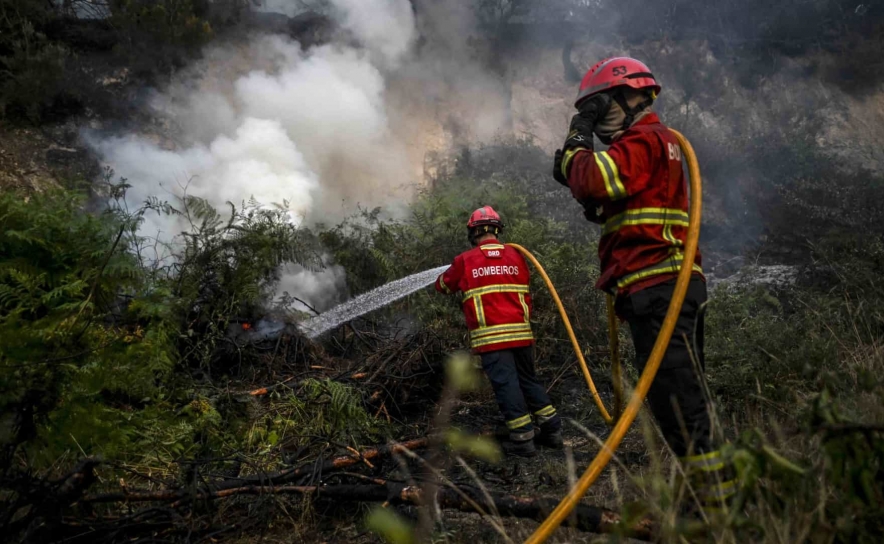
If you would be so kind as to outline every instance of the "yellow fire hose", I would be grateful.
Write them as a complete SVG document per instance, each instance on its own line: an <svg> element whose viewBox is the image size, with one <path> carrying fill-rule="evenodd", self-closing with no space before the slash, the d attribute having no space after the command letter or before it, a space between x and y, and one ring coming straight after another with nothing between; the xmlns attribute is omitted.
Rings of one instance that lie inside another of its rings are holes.
<svg viewBox="0 0 884 544"><path fill-rule="evenodd" d="M516 244L509 244L531 261L543 278L558 308L587 383L599 410L606 422L615 424L612 431L597 455L576 484L536 531L526 540L524 544L540 544L546 541L557 527L566 519L607 465L638 413L659 368L663 356L667 349L690 282L699 239L702 203L702 188L699 168L693 148L684 136L677 131L672 130L680 145L688 166L691 192L690 196L689 223L682 264L671 301L661 329L644 370L628 403L621 414L622 394L617 323L611 296L607 299L609 336L615 397L614 419L606 409L597 391L568 317L553 284L536 258L525 248Z"/></svg>
<svg viewBox="0 0 884 544"><path fill-rule="evenodd" d="M622 412L622 380L619 337L618 322L614 306L614 297L607 294L606 301L608 324L609 350L611 361L611 369L614 398L614 421L618 420Z"/></svg>
<svg viewBox="0 0 884 544"><path fill-rule="evenodd" d="M565 310L555 287L542 266L532 253L522 246L514 243L508 243L508 245L519 251L532 263L545 282L558 309L569 336L573 348L588 386L592 394L595 403L605 421L610 424L613 422L613 418L606 409L593 381L581 349L575 335L569 318Z"/></svg>

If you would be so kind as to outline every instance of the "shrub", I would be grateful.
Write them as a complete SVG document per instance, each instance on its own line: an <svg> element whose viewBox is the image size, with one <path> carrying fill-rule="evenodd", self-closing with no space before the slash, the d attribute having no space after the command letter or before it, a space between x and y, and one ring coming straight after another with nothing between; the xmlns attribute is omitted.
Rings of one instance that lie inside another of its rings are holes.
<svg viewBox="0 0 884 544"><path fill-rule="evenodd" d="M25 201L19 195L7 193L0 196L0 358L4 368L0 404L9 418L4 423L3 445L8 451L22 443L67 441L74 430L89 429L88 436L126 432L116 425L123 417L123 411L110 406L138 402L158 394L157 381L165 379L173 365L173 345L166 314L146 304L121 308L119 296L137 293L143 278L136 261L121 241L125 225L123 218L112 213L96 216L82 213L82 199L65 193L36 195ZM68 431L63 438L51 430L61 420L76 422L76 426L60 425ZM116 400L102 403L102 396Z"/></svg>
<svg viewBox="0 0 884 544"><path fill-rule="evenodd" d="M274 285L280 264L296 261L306 264L311 254L311 237L288 222L282 212L249 205L240 210L232 206L226 219L202 200L186 197L178 208L158 201L130 216L117 206L97 215L83 211L84 198L64 191L24 198L10 192L0 196L0 407L4 415L0 435L7 465L16 451L24 451L35 468L50 465L64 452L73 448L85 454L103 454L112 459L131 460L148 456L169 463L181 457L199 455L205 448L232 449L240 441L229 432L239 424L238 408L207 396L212 384L191 379L190 368L229 371L229 358L222 347L229 319L258 310ZM145 214L156 212L187 219L182 238L170 244L171 261L152 261L142 258L145 239L136 234ZM231 420L225 425L221 407ZM125 186L114 187L118 197Z"/></svg>

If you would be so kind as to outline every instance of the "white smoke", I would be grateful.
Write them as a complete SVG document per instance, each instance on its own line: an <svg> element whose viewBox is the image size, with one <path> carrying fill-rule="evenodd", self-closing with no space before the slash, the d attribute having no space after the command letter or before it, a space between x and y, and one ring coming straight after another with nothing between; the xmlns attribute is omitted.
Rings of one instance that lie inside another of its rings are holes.
<svg viewBox="0 0 884 544"><path fill-rule="evenodd" d="M302 3L289 0L260 0L255 7L255 11L278 13L293 17L297 15L305 9L301 4Z"/></svg>
<svg viewBox="0 0 884 544"><path fill-rule="evenodd" d="M383 61L390 64L397 64L408 51L414 40L416 31L411 2L399 0L331 0L332 5L341 15L343 26L352 32L357 39L372 51L380 55Z"/></svg>
<svg viewBox="0 0 884 544"><path fill-rule="evenodd" d="M130 136L97 141L94 145L110 164L118 168L120 173L134 182L127 196L128 200L137 203L145 201L151 196L166 197L184 193L204 198L216 207L223 207L226 202L240 203L253 197L263 204L290 203L288 210L291 222L301 223L312 207L314 193L319 186L316 174L312 172L294 143L278 121L250 117L243 120L232 137L220 135L209 145L199 145L179 151L167 151L140 137ZM178 234L167 230L184 226L171 223L174 219L148 215L145 230L150 234Z"/></svg>
<svg viewBox="0 0 884 544"><path fill-rule="evenodd" d="M397 213L391 202L404 204L420 171L410 158L405 145L390 132L386 100L386 75L406 57L416 34L409 0L331 0L332 11L350 37L346 45L331 44L303 50L299 44L283 36L257 36L246 42L213 47L205 52L204 59L180 74L166 90L156 95L151 104L159 117L178 127L177 145L160 144L157 138L142 134L90 140L105 162L132 185L126 197L130 208L136 208L152 195L167 200L184 193L204 199L223 212L228 201L238 205L252 200L266 206L284 206L292 223L305 224L336 222L359 207L385 206L388 213ZM342 270L333 267L314 273L294 267L285 272L281 288L322 308L342 286ZM148 216L141 233L169 242L185 228L175 217Z"/></svg>

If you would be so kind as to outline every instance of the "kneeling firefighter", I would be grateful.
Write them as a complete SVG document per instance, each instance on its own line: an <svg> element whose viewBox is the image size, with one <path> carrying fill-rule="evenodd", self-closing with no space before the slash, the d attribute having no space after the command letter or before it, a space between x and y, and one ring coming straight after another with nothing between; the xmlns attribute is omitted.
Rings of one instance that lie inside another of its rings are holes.
<svg viewBox="0 0 884 544"><path fill-rule="evenodd" d="M481 356L482 366L493 387L496 399L509 430L509 442L502 444L507 454L528 457L536 455L535 444L555 448L562 448L561 421L545 389L536 376L533 351L534 339L530 323L532 303L529 291L529 270L524 257L517 251L500 243L498 239L504 227L498 214L489 205L472 212L467 225L469 241L474 248L457 256L450 267L435 282L435 290L447 294L462 292L462 307L469 330L472 351Z"/></svg>
<svg viewBox="0 0 884 544"><path fill-rule="evenodd" d="M581 82L575 106L580 112L573 117L564 147L555 154L554 178L569 188L574 198L583 206L587 220L603 225L598 251L601 272L596 287L614 295L616 313L630 325L639 373L643 369L664 321L682 261L688 222L688 195L679 142L651 109L661 89L647 65L628 57L606 58L591 68ZM679 456L705 507L716 510L736 491L735 483L712 437L710 419L699 380L691 358L691 349L704 369L704 325L701 307L708 299L699 251L694 263L683 263L693 267L693 274L672 338L646 399L670 447ZM610 147L605 151L593 152L593 134Z"/></svg>

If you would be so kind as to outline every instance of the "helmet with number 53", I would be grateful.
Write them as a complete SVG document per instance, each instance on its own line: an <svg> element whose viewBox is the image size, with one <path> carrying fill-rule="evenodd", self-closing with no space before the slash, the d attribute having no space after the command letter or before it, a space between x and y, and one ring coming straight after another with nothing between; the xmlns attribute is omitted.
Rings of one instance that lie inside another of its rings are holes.
<svg viewBox="0 0 884 544"><path fill-rule="evenodd" d="M592 96L619 87L624 86L639 90L644 89L651 89L654 99L660 93L661 87L657 82L647 65L638 60L628 57L614 57L600 61L590 69L582 79L575 105L579 109L580 103Z"/></svg>

